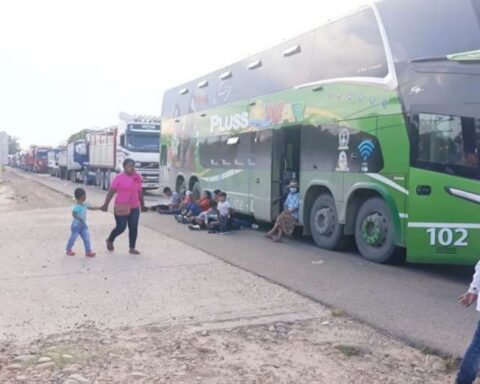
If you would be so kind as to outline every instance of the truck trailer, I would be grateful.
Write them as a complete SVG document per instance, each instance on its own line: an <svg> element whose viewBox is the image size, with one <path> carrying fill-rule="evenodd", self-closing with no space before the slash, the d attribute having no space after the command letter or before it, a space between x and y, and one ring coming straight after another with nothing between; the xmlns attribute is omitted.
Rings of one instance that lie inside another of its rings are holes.
<svg viewBox="0 0 480 384"><path fill-rule="evenodd" d="M160 125L160 118L149 116L130 116L126 114L121 114L119 124L102 130L90 131L88 135L88 150L89 158L82 176L83 182L94 184L103 189L109 189L113 177L123 170L123 161L128 157L135 162L137 171L143 177L143 186L145 190L158 188Z"/></svg>
<svg viewBox="0 0 480 384"><path fill-rule="evenodd" d="M67 167L67 144L65 145L60 147L58 154L58 170L57 177L63 180L67 179L68 172Z"/></svg>

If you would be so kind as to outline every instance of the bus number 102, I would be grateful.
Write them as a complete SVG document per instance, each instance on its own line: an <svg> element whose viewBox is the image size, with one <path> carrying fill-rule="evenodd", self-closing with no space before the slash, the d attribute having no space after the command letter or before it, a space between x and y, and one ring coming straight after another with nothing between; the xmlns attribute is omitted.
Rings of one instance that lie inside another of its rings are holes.
<svg viewBox="0 0 480 384"><path fill-rule="evenodd" d="M467 238L468 240L468 231L464 228L458 228L454 229L450 228L430 228L426 230L430 237L430 245L435 246L438 244L445 247L451 246L460 247L467 247L468 245Z"/></svg>

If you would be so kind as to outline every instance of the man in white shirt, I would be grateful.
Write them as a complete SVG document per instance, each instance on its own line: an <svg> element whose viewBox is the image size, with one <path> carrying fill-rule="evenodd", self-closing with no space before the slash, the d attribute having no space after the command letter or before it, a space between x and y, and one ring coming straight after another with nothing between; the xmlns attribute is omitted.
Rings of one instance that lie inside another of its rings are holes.
<svg viewBox="0 0 480 384"><path fill-rule="evenodd" d="M456 384L473 384L477 378L480 362L480 322L474 334L473 339L462 360L462 363L456 379ZM480 312L480 301L478 300L478 296L480 289L480 263L479 261L475 267L475 273L468 291L460 297L459 301L463 306L468 307L477 300L476 310Z"/></svg>

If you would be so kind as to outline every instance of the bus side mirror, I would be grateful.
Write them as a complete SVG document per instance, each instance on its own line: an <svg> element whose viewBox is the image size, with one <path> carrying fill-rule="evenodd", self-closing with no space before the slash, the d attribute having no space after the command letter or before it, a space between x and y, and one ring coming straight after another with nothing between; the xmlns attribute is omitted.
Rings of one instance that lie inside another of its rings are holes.
<svg viewBox="0 0 480 384"><path fill-rule="evenodd" d="M121 147L125 147L125 135L121 135L120 138L120 145Z"/></svg>

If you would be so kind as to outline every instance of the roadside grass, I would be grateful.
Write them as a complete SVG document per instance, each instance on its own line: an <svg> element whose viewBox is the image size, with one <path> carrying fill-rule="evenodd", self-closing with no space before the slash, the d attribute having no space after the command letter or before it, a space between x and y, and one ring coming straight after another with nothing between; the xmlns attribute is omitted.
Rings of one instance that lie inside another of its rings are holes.
<svg viewBox="0 0 480 384"><path fill-rule="evenodd" d="M343 354L348 357L353 357L360 356L361 354L361 350L355 346L343 344L337 344L339 345L334 345L334 348Z"/></svg>
<svg viewBox="0 0 480 384"><path fill-rule="evenodd" d="M331 312L332 317L343 317L345 316L345 312L343 310L339 309L332 309Z"/></svg>

